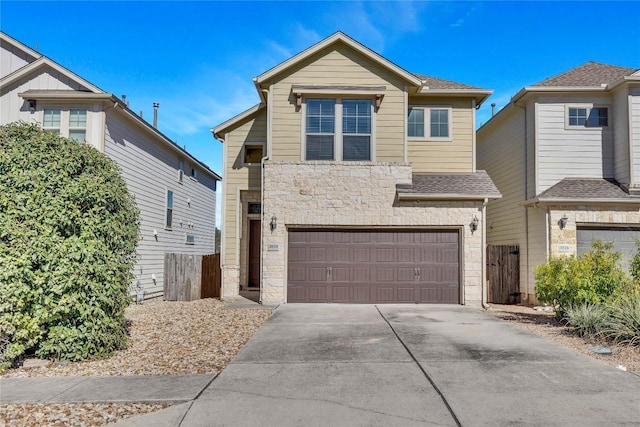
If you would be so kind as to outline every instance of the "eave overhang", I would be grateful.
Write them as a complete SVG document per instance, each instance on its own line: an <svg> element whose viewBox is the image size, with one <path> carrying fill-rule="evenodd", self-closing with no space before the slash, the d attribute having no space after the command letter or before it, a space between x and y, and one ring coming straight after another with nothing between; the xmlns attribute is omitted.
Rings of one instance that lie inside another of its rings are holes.
<svg viewBox="0 0 640 427"><path fill-rule="evenodd" d="M254 114L266 107L266 103L259 103L224 122L215 127L210 129L214 137L222 142L224 141L224 135L225 131L242 122L250 117Z"/></svg>

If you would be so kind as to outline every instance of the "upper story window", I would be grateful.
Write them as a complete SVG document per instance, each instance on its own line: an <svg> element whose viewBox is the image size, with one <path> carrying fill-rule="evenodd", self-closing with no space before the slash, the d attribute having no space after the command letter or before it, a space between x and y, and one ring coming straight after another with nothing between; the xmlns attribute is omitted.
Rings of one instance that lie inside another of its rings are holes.
<svg viewBox="0 0 640 427"><path fill-rule="evenodd" d="M69 109L69 138L83 143L86 139L87 110L81 109Z"/></svg>
<svg viewBox="0 0 640 427"><path fill-rule="evenodd" d="M243 156L243 164L260 164L262 160L263 156L263 143L252 144L254 143L248 143L244 145Z"/></svg>
<svg viewBox="0 0 640 427"><path fill-rule="evenodd" d="M198 178L198 172L196 168L194 167L192 167L191 170L191 178L195 179L196 181Z"/></svg>
<svg viewBox="0 0 640 427"><path fill-rule="evenodd" d="M567 109L567 123L569 128L591 128L608 127L608 107L569 106Z"/></svg>
<svg viewBox="0 0 640 427"><path fill-rule="evenodd" d="M306 99L305 160L329 160L368 161L372 159L372 101L368 99Z"/></svg>
<svg viewBox="0 0 640 427"><path fill-rule="evenodd" d="M166 206L165 227L166 229L170 229L172 228L173 206L173 191L169 190L167 190L166 197Z"/></svg>
<svg viewBox="0 0 640 427"><path fill-rule="evenodd" d="M43 114L43 127L47 132L51 132L57 134L55 135L60 135L61 115L61 109L44 109Z"/></svg>
<svg viewBox="0 0 640 427"><path fill-rule="evenodd" d="M450 140L452 131L451 124L451 107L410 107L408 112L407 127L407 136L411 138L418 138L440 140Z"/></svg>
<svg viewBox="0 0 640 427"><path fill-rule="evenodd" d="M183 183L184 170L185 166L184 162L181 158L179 161L178 172L178 181L179 183Z"/></svg>

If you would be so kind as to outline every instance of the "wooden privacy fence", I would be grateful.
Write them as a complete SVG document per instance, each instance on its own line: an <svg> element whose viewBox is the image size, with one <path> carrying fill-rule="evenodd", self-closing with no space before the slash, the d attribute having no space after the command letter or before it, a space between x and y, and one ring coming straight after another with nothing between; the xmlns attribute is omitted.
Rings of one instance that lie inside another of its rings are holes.
<svg viewBox="0 0 640 427"><path fill-rule="evenodd" d="M487 254L489 290L487 298L489 303L506 304L520 303L519 283L520 281L519 272L519 245L489 245L487 248Z"/></svg>
<svg viewBox="0 0 640 427"><path fill-rule="evenodd" d="M203 298L220 297L220 254L202 255L196 255L173 253L166 253L164 264L164 299L170 301L191 301Z"/></svg>

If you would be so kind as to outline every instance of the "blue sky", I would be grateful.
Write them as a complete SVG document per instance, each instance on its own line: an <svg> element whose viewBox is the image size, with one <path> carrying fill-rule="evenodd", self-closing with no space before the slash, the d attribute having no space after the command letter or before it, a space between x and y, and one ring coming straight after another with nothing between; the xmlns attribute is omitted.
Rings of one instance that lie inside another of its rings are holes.
<svg viewBox="0 0 640 427"><path fill-rule="evenodd" d="M146 120L152 119L152 102L159 101L159 129L222 175L222 144L212 138L209 129L259 102L251 79L266 70L339 29L409 71L435 76L495 90L478 112L478 125L490 118L492 101L500 108L521 88L591 60L640 69L640 2L580 1L560 2L440 1L358 2L293 2L139 1L82 2L62 1L28 2L4 0L0 3L0 28L6 33L54 60L106 91L119 95L126 94L133 111L143 110Z"/></svg>

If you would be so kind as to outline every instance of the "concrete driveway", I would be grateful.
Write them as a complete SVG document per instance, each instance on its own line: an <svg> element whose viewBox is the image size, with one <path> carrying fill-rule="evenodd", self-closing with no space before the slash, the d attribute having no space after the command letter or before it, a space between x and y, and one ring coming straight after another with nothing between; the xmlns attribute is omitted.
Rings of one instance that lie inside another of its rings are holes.
<svg viewBox="0 0 640 427"><path fill-rule="evenodd" d="M194 402L186 407L180 426L508 426L515 425L570 426L640 425L640 376L621 371L532 335L478 310L459 306L405 305L382 306L360 305L301 305L289 304L279 308L236 358Z"/></svg>

